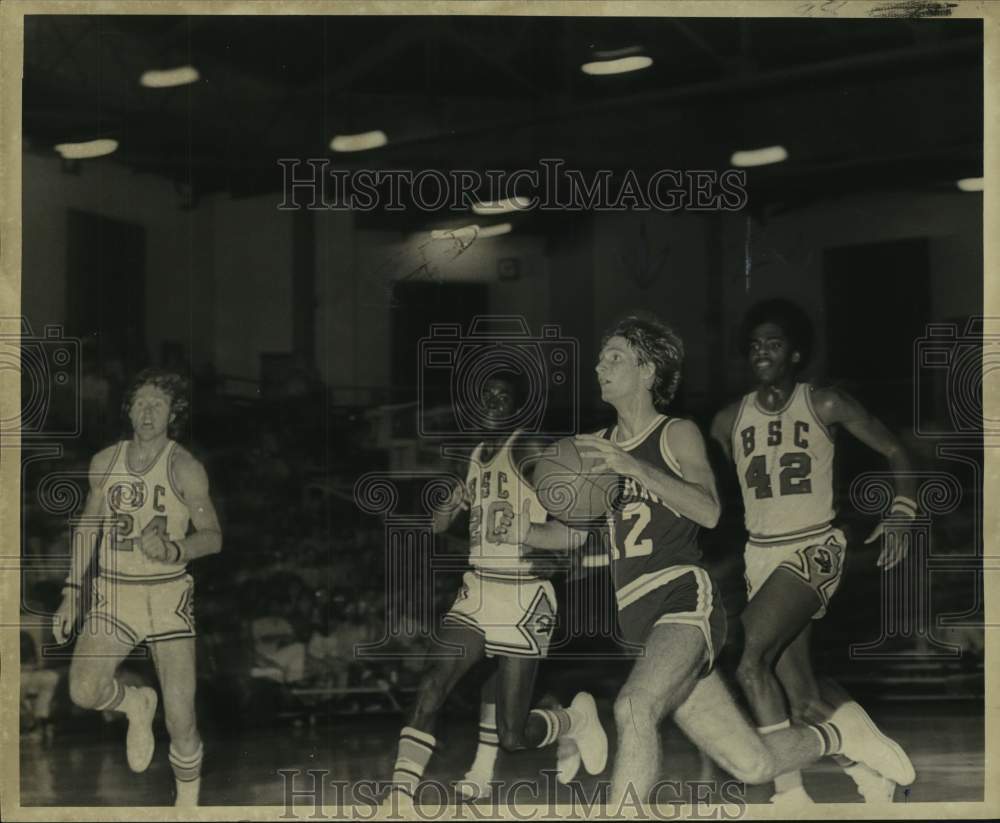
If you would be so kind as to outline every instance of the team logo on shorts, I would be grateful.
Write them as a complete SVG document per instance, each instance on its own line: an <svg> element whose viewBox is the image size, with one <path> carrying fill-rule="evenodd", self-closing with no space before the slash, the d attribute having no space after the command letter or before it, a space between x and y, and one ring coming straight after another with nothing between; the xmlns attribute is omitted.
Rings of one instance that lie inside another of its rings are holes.
<svg viewBox="0 0 1000 823"><path fill-rule="evenodd" d="M839 575L843 549L837 542L831 539L827 544L810 546L803 550L803 554L810 564L813 572L817 577L822 578Z"/></svg>
<svg viewBox="0 0 1000 823"><path fill-rule="evenodd" d="M114 512L134 512L140 510L145 505L147 494L147 488L145 482L141 480L117 481L109 490L108 495L109 505Z"/></svg>
<svg viewBox="0 0 1000 823"><path fill-rule="evenodd" d="M536 617L531 628L534 634L541 635L550 635L554 627L554 619L549 615L545 614L541 614Z"/></svg>

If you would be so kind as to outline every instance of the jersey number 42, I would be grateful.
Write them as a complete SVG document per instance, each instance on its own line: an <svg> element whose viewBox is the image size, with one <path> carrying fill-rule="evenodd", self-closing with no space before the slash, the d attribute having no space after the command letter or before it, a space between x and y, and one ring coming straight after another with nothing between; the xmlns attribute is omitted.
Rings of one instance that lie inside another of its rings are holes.
<svg viewBox="0 0 1000 823"><path fill-rule="evenodd" d="M780 457L779 464L782 468L778 476L780 496L811 493L811 456L804 452L787 452ZM758 455L753 457L747 466L744 477L747 488L754 490L756 499L764 499L773 497L772 479L766 463L766 455Z"/></svg>

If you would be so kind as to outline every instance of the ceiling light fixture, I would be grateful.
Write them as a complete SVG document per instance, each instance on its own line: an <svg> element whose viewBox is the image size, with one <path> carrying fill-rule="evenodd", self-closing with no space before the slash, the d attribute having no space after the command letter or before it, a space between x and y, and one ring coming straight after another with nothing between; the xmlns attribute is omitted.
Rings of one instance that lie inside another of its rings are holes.
<svg viewBox="0 0 1000 823"><path fill-rule="evenodd" d="M517 211L526 209L530 207L531 202L528 198L516 196L511 198L495 201L484 201L476 203L472 206L473 213L479 215L488 215L501 214L513 211Z"/></svg>
<svg viewBox="0 0 1000 823"><path fill-rule="evenodd" d="M734 152L731 158L731 163L738 167L749 167L765 165L783 162L788 158L788 153L783 146L778 145L759 149L739 151Z"/></svg>
<svg viewBox="0 0 1000 823"><path fill-rule="evenodd" d="M197 82L200 78L199 72L193 67L189 65L165 70L150 70L143 73L140 78L140 84L149 88L167 88L185 85Z"/></svg>
<svg viewBox="0 0 1000 823"><path fill-rule="evenodd" d="M496 237L510 233L513 227L511 223L501 223L495 225L484 227L474 224L452 229L436 229L431 231L431 240L455 239L468 245L476 239Z"/></svg>
<svg viewBox="0 0 1000 823"><path fill-rule="evenodd" d="M119 147L118 141L111 139L98 139L90 141L75 143L67 143L57 144L54 148L64 159L71 160L91 159L111 154Z"/></svg>
<svg viewBox="0 0 1000 823"><path fill-rule="evenodd" d="M645 55L636 55L610 60L601 60L584 63L581 67L583 73L593 76L613 75L637 71L647 68L653 64L653 59Z"/></svg>
<svg viewBox="0 0 1000 823"><path fill-rule="evenodd" d="M386 145L388 141L385 133L381 129L362 133L350 135L335 135L330 142L330 148L336 152L354 152L374 149Z"/></svg>

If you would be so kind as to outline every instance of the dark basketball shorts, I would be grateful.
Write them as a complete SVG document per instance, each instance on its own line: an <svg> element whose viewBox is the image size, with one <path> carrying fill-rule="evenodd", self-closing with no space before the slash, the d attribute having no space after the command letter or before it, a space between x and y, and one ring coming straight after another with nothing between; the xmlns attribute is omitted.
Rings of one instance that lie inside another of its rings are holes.
<svg viewBox="0 0 1000 823"><path fill-rule="evenodd" d="M706 646L706 664L701 676L707 675L712 669L726 639L727 619L721 595L717 585L705 569L690 565L673 567L641 576L617 591L619 622L624 639L630 644L643 645L655 626L663 624L678 624L695 626L703 633Z"/></svg>

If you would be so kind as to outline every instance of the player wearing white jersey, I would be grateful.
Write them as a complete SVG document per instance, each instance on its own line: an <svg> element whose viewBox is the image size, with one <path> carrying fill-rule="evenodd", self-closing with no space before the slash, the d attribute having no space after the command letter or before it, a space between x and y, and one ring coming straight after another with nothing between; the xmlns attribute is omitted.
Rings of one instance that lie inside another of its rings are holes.
<svg viewBox="0 0 1000 823"><path fill-rule="evenodd" d="M90 488L80 523L73 536L73 558L62 601L53 621L57 641L68 641L82 606L82 585L96 545L100 545L90 604L77 638L70 671L70 697L79 706L100 711L119 711L128 717L127 760L134 772L146 770L155 750L152 724L158 700L155 689L124 686L114 676L123 659L141 642L149 645L159 678L170 745L169 759L175 776L177 806L197 805L203 752L195 715L195 630L192 599L193 581L185 569L189 561L221 551L221 532L203 466L168 435L181 429L187 408L186 382L176 374L150 369L138 374L122 405L133 431L132 437L99 452L90 463Z"/></svg>
<svg viewBox="0 0 1000 823"><path fill-rule="evenodd" d="M545 522L545 513L530 482L531 460L539 451L519 433L504 433L500 426L513 415L515 396L513 381L496 376L485 381L481 397L485 424L498 432L473 449L465 482L456 484L451 501L434 515L434 530L439 533L447 529L462 508L469 512L470 566L452 608L445 615L437 638L443 646L460 650L451 655L434 657L422 678L415 703L401 732L387 806L410 805L434 749L438 712L459 680L485 657L496 657L497 669L483 690L479 746L473 766L457 789L469 799L488 796L498 745L509 752L542 747L559 742L561 778L573 778L581 760L590 773L599 773L606 763L607 743L592 696L581 691L569 708L530 708L538 661L546 655L556 619L556 598L551 582L539 576L520 547L501 540L497 530L527 503L535 522Z"/></svg>
<svg viewBox="0 0 1000 823"><path fill-rule="evenodd" d="M787 727L790 722L822 722L840 708L861 717L871 734L906 758L900 747L880 733L869 717L833 681L815 679L810 660L811 620L823 616L840 583L846 548L846 537L833 523L836 514L833 479L834 427L841 427L887 459L894 476L897 493L893 512L912 517L916 512L908 459L898 440L855 400L836 388L819 388L796 380L796 374L805 366L810 351L811 327L801 310L784 300L771 300L754 307L748 315L742 333L757 386L752 392L717 414L711 433L735 464L743 497L748 540L745 551L745 573L749 603L743 614L745 648L736 674L763 734ZM839 759L867 802L891 800L895 785L862 764ZM803 787L799 771L777 776L773 803L794 806L811 800ZM885 550L878 563L887 570L903 558ZM875 541L882 533L881 523L865 542Z"/></svg>

